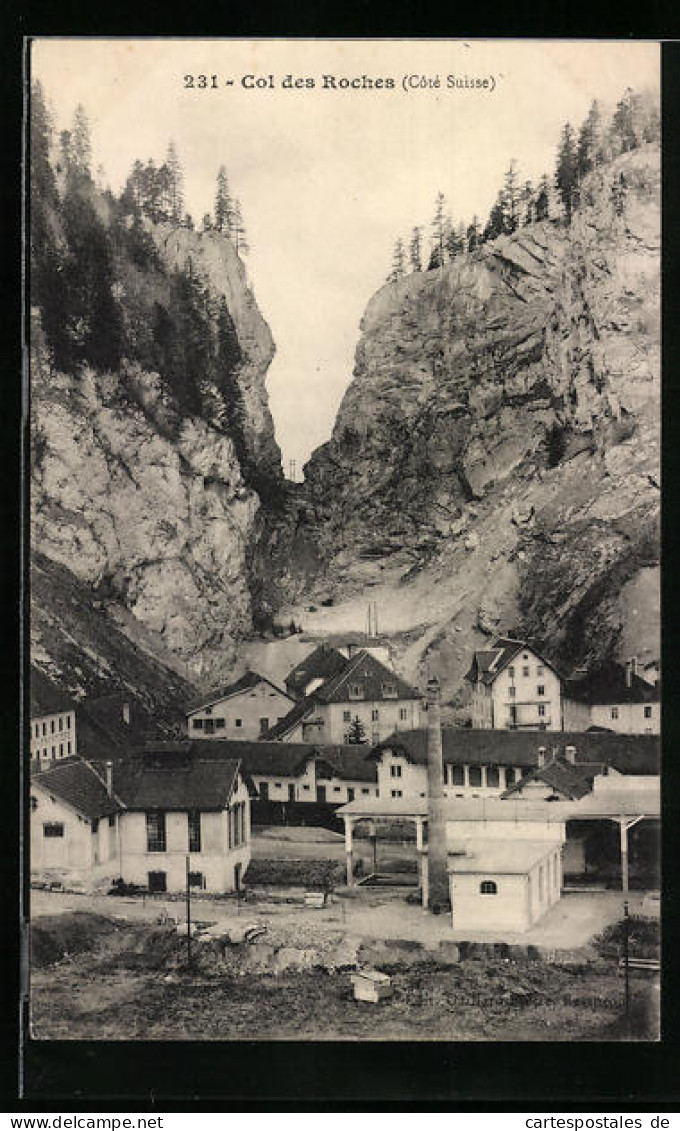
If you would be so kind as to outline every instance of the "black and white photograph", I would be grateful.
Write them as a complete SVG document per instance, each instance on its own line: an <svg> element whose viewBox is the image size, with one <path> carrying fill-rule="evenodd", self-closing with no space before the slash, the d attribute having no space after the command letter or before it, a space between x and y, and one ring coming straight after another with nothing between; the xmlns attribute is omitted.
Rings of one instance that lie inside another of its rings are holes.
<svg viewBox="0 0 680 1131"><path fill-rule="evenodd" d="M661 1034L661 209L660 44L651 40L43 38L27 45L25 409L30 423L30 678L25 735L29 1035L35 1041L659 1042Z"/></svg>

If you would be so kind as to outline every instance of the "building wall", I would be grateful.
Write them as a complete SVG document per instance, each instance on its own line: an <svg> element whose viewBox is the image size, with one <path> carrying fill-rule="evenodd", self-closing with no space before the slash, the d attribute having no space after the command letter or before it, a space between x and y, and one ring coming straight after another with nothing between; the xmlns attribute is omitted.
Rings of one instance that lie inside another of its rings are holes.
<svg viewBox="0 0 680 1131"><path fill-rule="evenodd" d="M262 733L261 719L267 721L267 729L273 726L289 712L294 704L293 700L264 681L256 686L191 713L187 718L188 736L192 739L211 738L225 738L247 740L258 740ZM197 721L203 725L196 728Z"/></svg>
<svg viewBox="0 0 680 1131"><path fill-rule="evenodd" d="M261 786L264 782L268 788L268 799L272 801L285 802L290 800L288 787L293 786L295 802L314 802L318 801L317 786L325 787L327 803L343 804L351 800L363 797L374 797L378 795L378 786L374 783L361 780L342 779L337 777L322 778L317 775L314 759L310 759L304 770L297 777L289 777L282 775L253 775L253 780L261 797Z"/></svg>
<svg viewBox="0 0 680 1131"><path fill-rule="evenodd" d="M477 819L471 821L448 819L446 823L447 829L447 841L452 848L459 846L461 841L469 840L471 835L483 839L518 840L516 839L545 840L552 843L556 847L564 842L566 835L564 821L554 822L545 821Z"/></svg>
<svg viewBox="0 0 680 1131"><path fill-rule="evenodd" d="M421 724L420 700L381 699L383 700L355 700L342 703L324 704L318 713L324 717L324 742L342 744L346 742L349 729L353 720L358 717L363 725L367 741L373 746L397 731L417 730Z"/></svg>
<svg viewBox="0 0 680 1131"><path fill-rule="evenodd" d="M565 731L582 732L586 731L592 725L591 712L589 705L572 699L565 698L563 701L563 719Z"/></svg>
<svg viewBox="0 0 680 1131"><path fill-rule="evenodd" d="M522 651L497 677L492 684L493 716L493 728L498 729L563 730L561 707L561 686L558 676L530 650ZM539 686L543 688L543 694L538 694Z"/></svg>
<svg viewBox="0 0 680 1131"><path fill-rule="evenodd" d="M53 799L48 792L33 784L31 788L30 837L30 870L32 878L47 880L61 880L66 887L70 884L83 885L89 890L105 882L108 875L118 875L119 828L118 819L114 814L111 825L107 816L93 823L58 799ZM44 837L45 823L63 825L63 836Z"/></svg>
<svg viewBox="0 0 680 1131"><path fill-rule="evenodd" d="M524 932L532 926L559 900L562 883L561 851L556 846L526 874L482 873L455 873L455 867L450 879L453 927L457 931L467 930ZM481 883L490 881L496 884L496 894L482 894Z"/></svg>
<svg viewBox="0 0 680 1131"><path fill-rule="evenodd" d="M63 712L32 718L30 725L30 750L32 758L39 758L43 761L57 759L71 756L77 754L76 725L76 716L75 709Z"/></svg>
<svg viewBox="0 0 680 1131"><path fill-rule="evenodd" d="M660 703L647 704L614 704L592 705L590 709L590 725L602 726L618 733L631 734L659 734L661 717ZM645 716L646 710L650 717Z"/></svg>
<svg viewBox="0 0 680 1131"><path fill-rule="evenodd" d="M444 792L447 797L498 796L511 784L522 779L522 767L474 765L465 764L456 766L450 763L444 763ZM378 781L380 796L389 798L393 792L401 790L403 797L425 797L427 789L427 769L425 765L410 763L406 757L387 749L378 760ZM498 771L498 785L492 784L492 773L494 769ZM393 772L393 767L401 772Z"/></svg>

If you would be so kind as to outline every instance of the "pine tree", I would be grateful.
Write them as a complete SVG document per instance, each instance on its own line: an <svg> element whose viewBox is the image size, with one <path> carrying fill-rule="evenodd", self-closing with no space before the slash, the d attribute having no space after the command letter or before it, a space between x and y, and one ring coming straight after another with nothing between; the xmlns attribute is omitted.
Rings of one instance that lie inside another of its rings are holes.
<svg viewBox="0 0 680 1131"><path fill-rule="evenodd" d="M201 224L201 231L206 232L214 230L214 226L212 218L210 213L205 213L202 219Z"/></svg>
<svg viewBox="0 0 680 1131"><path fill-rule="evenodd" d="M355 716L348 729L347 736L347 740L348 744L365 744L367 740L365 728L358 716Z"/></svg>
<svg viewBox="0 0 680 1131"><path fill-rule="evenodd" d="M503 223L503 231L509 234L513 233L518 227L520 216L520 193L516 162L513 158L505 174L502 195Z"/></svg>
<svg viewBox="0 0 680 1131"><path fill-rule="evenodd" d="M443 265L445 261L445 244L446 232L445 199L444 195L440 190L435 200L435 211L431 226L432 234L432 252L430 262L430 268Z"/></svg>
<svg viewBox="0 0 680 1131"><path fill-rule="evenodd" d="M71 134L71 150L72 168L81 173L89 176L91 165L91 150L90 129L85 110L82 104L78 104L75 110Z"/></svg>
<svg viewBox="0 0 680 1131"><path fill-rule="evenodd" d="M576 159L577 174L580 179L600 163L602 159L602 119L598 103L595 99L591 104L590 110L579 131L577 144Z"/></svg>
<svg viewBox="0 0 680 1131"><path fill-rule="evenodd" d="M535 214L535 207L533 187L531 181L527 180L522 189L520 195L520 220L523 225L528 225L534 222Z"/></svg>
<svg viewBox="0 0 680 1131"><path fill-rule="evenodd" d="M215 229L228 235L232 233L234 221L234 208L229 189L226 169L223 165L218 169L215 201L214 218L214 225Z"/></svg>
<svg viewBox="0 0 680 1131"><path fill-rule="evenodd" d="M466 236L467 248L468 252L473 251L481 242L480 223L476 213L473 217L471 222L467 229Z"/></svg>
<svg viewBox="0 0 680 1131"><path fill-rule="evenodd" d="M495 239L504 232L505 224L505 203L502 189L499 190L495 202L491 209L487 223L485 227L483 237L485 241Z"/></svg>
<svg viewBox="0 0 680 1131"><path fill-rule="evenodd" d="M545 173L540 179L534 206L534 217L536 222L540 222L549 218L550 212L550 189L548 177Z"/></svg>
<svg viewBox="0 0 680 1131"><path fill-rule="evenodd" d="M573 131L571 126L568 122L563 128L560 141L555 176L555 183L564 207L567 223L570 223L577 193L577 162Z"/></svg>
<svg viewBox="0 0 680 1131"><path fill-rule="evenodd" d="M405 256L404 245L402 239L398 239L395 244L393 255L392 269L388 278L388 282L393 282L402 277L405 272Z"/></svg>
<svg viewBox="0 0 680 1131"><path fill-rule="evenodd" d="M232 214L232 225L230 234L234 244L237 254L244 256L249 254L250 248L247 239L246 232L242 216L241 206L239 200L234 200Z"/></svg>
<svg viewBox="0 0 680 1131"><path fill-rule="evenodd" d="M415 272L422 272L422 228L417 226L413 228L411 241L409 247L409 256L411 268Z"/></svg>
<svg viewBox="0 0 680 1131"><path fill-rule="evenodd" d="M174 141L170 140L167 149L165 163L169 173L169 205L170 217L173 223L180 224L184 205L184 197L183 188L184 176L182 167L179 159Z"/></svg>

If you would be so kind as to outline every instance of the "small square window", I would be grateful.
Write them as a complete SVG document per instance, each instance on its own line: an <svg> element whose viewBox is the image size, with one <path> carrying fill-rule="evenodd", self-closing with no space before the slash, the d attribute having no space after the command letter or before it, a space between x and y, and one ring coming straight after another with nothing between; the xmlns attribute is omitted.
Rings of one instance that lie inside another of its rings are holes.
<svg viewBox="0 0 680 1131"><path fill-rule="evenodd" d="M618 707L612 707L611 710L611 718L614 719L618 719L619 715Z"/></svg>
<svg viewBox="0 0 680 1131"><path fill-rule="evenodd" d="M343 711L343 721L346 722L350 722L351 720L351 712L349 711Z"/></svg>
<svg viewBox="0 0 680 1131"><path fill-rule="evenodd" d="M224 729L227 721L223 718L215 718L215 729Z"/></svg>
<svg viewBox="0 0 680 1131"><path fill-rule="evenodd" d="M302 788L303 788L304 791L308 791L310 790L310 786L308 784L304 784Z"/></svg>
<svg viewBox="0 0 680 1131"><path fill-rule="evenodd" d="M212 706L209 706L204 708L205 714L208 716L212 715L213 710Z"/></svg>
<svg viewBox="0 0 680 1131"><path fill-rule="evenodd" d="M111 828L115 827L116 820L115 815L110 815L108 818L108 824Z"/></svg>
<svg viewBox="0 0 680 1131"><path fill-rule="evenodd" d="M515 687L509 687L508 692L510 697L513 698L515 697L516 691Z"/></svg>
<svg viewBox="0 0 680 1131"><path fill-rule="evenodd" d="M508 670L509 678L512 679L515 677L515 670L514 666L510 666Z"/></svg>
<svg viewBox="0 0 680 1131"><path fill-rule="evenodd" d="M339 793L341 789L342 788L338 786L334 786L333 789L335 793Z"/></svg>
<svg viewBox="0 0 680 1131"><path fill-rule="evenodd" d="M537 693L540 697L545 695L545 686L543 685L538 685L537 688Z"/></svg>
<svg viewBox="0 0 680 1131"><path fill-rule="evenodd" d="M236 719L235 720L235 727L240 728L242 727L242 719L238 718Z"/></svg>
<svg viewBox="0 0 680 1131"><path fill-rule="evenodd" d="M544 666L542 665L537 665L536 672L537 676L542 676L544 673Z"/></svg>
<svg viewBox="0 0 680 1131"><path fill-rule="evenodd" d="M539 704L538 707L538 714L540 717L544 717L546 713L546 709L545 704Z"/></svg>
<svg viewBox="0 0 680 1131"><path fill-rule="evenodd" d="M529 677L530 673L530 669L529 666L523 666L522 671L523 678L524 677Z"/></svg>
<svg viewBox="0 0 680 1131"><path fill-rule="evenodd" d="M373 709L371 713L371 717L372 721L378 721L379 719L379 710L377 709Z"/></svg>
<svg viewBox="0 0 680 1131"><path fill-rule="evenodd" d="M390 769L391 769L391 776L399 779L402 775L402 769L401 765L393 764Z"/></svg>
<svg viewBox="0 0 680 1131"><path fill-rule="evenodd" d="M391 793L392 798L401 798L403 794L401 790L392 790Z"/></svg>
<svg viewBox="0 0 680 1131"><path fill-rule="evenodd" d="M648 705L644 707L644 717L648 719L652 717L652 707Z"/></svg>
<svg viewBox="0 0 680 1131"><path fill-rule="evenodd" d="M194 730L203 730L203 719L199 718L195 718L197 719L192 720L192 726Z"/></svg>
<svg viewBox="0 0 680 1131"><path fill-rule="evenodd" d="M362 791L361 789L362 794L367 795L369 794L369 789L365 787L362 787Z"/></svg>
<svg viewBox="0 0 680 1131"><path fill-rule="evenodd" d="M64 836L64 827L63 823L57 822L52 822L43 824L43 834L45 838L60 838Z"/></svg>

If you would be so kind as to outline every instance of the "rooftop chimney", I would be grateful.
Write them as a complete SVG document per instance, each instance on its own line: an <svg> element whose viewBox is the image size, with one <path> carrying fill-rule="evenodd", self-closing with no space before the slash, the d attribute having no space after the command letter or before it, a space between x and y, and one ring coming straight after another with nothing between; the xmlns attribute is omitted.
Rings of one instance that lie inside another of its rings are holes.
<svg viewBox="0 0 680 1131"><path fill-rule="evenodd" d="M538 756L537 761L538 767L542 767L545 765L546 757L546 746L539 746L538 751Z"/></svg>
<svg viewBox="0 0 680 1131"><path fill-rule="evenodd" d="M572 764L576 763L575 762L576 756L576 747L572 745L566 745L564 752L566 761Z"/></svg>
<svg viewBox="0 0 680 1131"><path fill-rule="evenodd" d="M125 724L130 725L130 705L128 701L124 701L122 708L122 714Z"/></svg>
<svg viewBox="0 0 680 1131"><path fill-rule="evenodd" d="M107 761L105 765L106 775L106 786L109 797L113 797L113 764L111 761Z"/></svg>
<svg viewBox="0 0 680 1131"><path fill-rule="evenodd" d="M636 677L637 674L637 655L633 655L630 660L631 674Z"/></svg>
<svg viewBox="0 0 680 1131"><path fill-rule="evenodd" d="M428 852L427 857L428 879L428 907L437 912L450 910L449 881L447 871L447 848L441 722L440 711L440 685L438 677L434 676L427 681L427 770L428 792Z"/></svg>
<svg viewBox="0 0 680 1131"><path fill-rule="evenodd" d="M625 680L626 686L630 688L632 684L632 661L628 659L625 663Z"/></svg>

